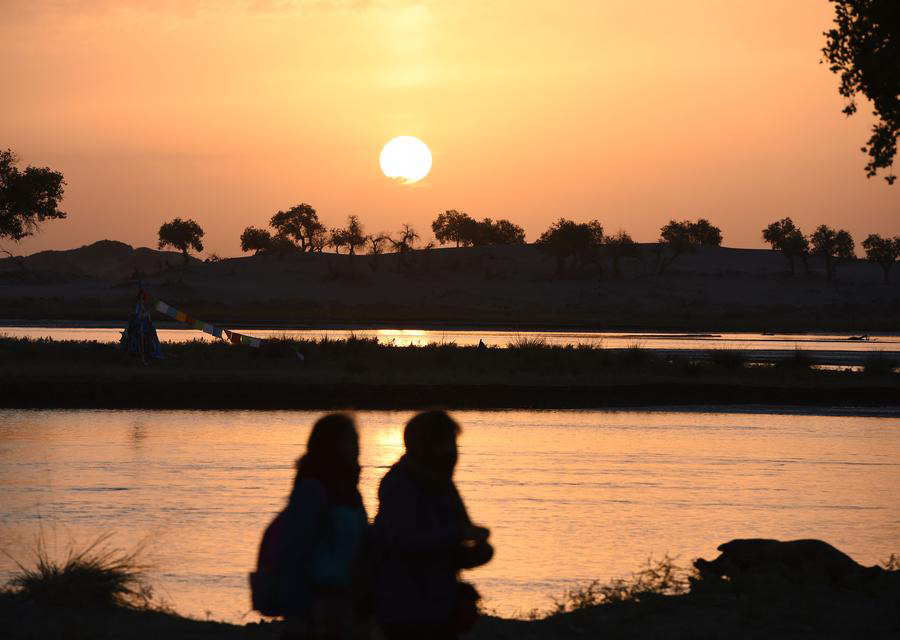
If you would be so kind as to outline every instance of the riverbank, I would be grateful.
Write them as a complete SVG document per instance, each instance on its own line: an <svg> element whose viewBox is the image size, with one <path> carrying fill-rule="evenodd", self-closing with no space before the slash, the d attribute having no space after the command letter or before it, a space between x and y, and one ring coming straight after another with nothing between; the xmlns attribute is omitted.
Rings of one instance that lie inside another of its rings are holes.
<svg viewBox="0 0 900 640"><path fill-rule="evenodd" d="M527 620L483 616L465 637L469 640L551 640L586 637L634 639L706 639L895 638L900 631L900 616L895 605L900 592L900 572L860 566L827 544L804 540L800 545L820 545L794 554L796 543L775 543L789 552L756 558L748 567L726 569L723 577L701 571L681 593L667 593L673 584L665 577L657 578L648 591L641 591L634 582L591 586L569 595L568 607ZM163 638L276 640L281 637L282 624L276 621L241 625L184 618L170 611L121 606L89 607L38 605L9 594L0 596L0 626L9 640L92 638L144 640Z"/></svg>
<svg viewBox="0 0 900 640"><path fill-rule="evenodd" d="M709 640L828 638L896 638L900 630L894 611L895 602L890 596L832 595L811 603L807 600L800 610L789 610L789 604L758 598L743 601L733 597L660 596L646 602L602 605L533 621L484 617L472 631L463 636L466 640L556 640L587 637L640 640L665 638L673 640L702 638ZM169 613L116 608L87 610L60 607L0 606L0 623L8 640L64 639L145 640L169 639L214 640L279 640L282 630L281 623L236 625L220 622L193 620Z"/></svg>
<svg viewBox="0 0 900 640"><path fill-rule="evenodd" d="M772 366L752 366L744 353L713 349L705 358L679 357L638 348L612 350L589 346L559 347L529 340L505 349L466 347L449 344L403 347L380 344L373 339L300 341L272 340L259 349L214 342L165 343L165 358L143 364L139 358L124 355L115 344L0 338L0 406L13 408L406 409L440 406L451 408L572 408L737 405L840 407L900 407L900 375L894 372L897 364L876 353L865 363L865 371L815 370L811 359L800 350Z"/></svg>

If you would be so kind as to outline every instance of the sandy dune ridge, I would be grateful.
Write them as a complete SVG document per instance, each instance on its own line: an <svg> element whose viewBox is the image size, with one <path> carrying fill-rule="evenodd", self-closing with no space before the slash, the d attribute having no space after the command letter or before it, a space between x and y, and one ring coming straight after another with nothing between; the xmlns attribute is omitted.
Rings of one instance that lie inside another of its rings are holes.
<svg viewBox="0 0 900 640"><path fill-rule="evenodd" d="M7 320L67 320L120 321L133 301L139 280L158 297L210 322L248 322L266 325L313 324L321 325L384 324L431 326L490 324L514 328L543 327L777 331L781 330L900 331L900 274L892 274L897 282L883 284L881 267L859 259L841 263L834 282L826 281L820 258L811 258L809 275L798 260L797 275L791 276L784 256L769 250L708 247L680 256L662 276L655 273L656 244L640 245L640 255L622 260L620 276L615 277L608 257L560 276L554 260L531 245L433 249L377 256L328 253L248 256L205 263L193 257L186 267L180 254L105 240L78 249L40 252L27 257L0 259L0 318Z"/></svg>

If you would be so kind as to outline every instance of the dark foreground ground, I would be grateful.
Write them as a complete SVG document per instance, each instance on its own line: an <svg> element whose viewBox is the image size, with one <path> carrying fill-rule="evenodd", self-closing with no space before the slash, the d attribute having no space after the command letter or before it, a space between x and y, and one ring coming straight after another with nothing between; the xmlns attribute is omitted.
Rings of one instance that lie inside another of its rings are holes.
<svg viewBox="0 0 900 640"><path fill-rule="evenodd" d="M752 366L741 353L718 351L702 360L661 355L643 349L609 350L586 347L551 347L537 342L504 349L434 345L423 347L394 347L366 339L303 342L271 341L263 349L199 342L164 345L165 359L147 362L121 353L117 345L92 343L0 338L0 406L23 408L76 408L345 409L360 408L411 409L434 406L453 408L568 408L732 404L850 407L900 407L900 380L895 363L875 353L862 371L817 370L801 351L772 366Z"/></svg>
<svg viewBox="0 0 900 640"><path fill-rule="evenodd" d="M533 621L483 617L465 638L473 640L544 640L572 638L672 639L733 639L900 638L900 593L894 580L890 586L886 581L870 588L815 587L781 592L777 589L741 594L728 593L649 596L638 601L591 606ZM281 634L281 623L250 624L243 626L188 619L169 613L118 608L86 609L25 605L9 600L0 606L0 626L3 637L11 640L44 639L88 640L117 639L151 640L166 639L229 640L233 639L276 640Z"/></svg>

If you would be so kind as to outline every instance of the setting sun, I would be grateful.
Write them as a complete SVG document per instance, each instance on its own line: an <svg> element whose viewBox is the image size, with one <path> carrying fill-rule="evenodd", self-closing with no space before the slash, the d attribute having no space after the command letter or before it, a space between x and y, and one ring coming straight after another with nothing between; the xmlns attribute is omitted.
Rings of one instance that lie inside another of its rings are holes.
<svg viewBox="0 0 900 640"><path fill-rule="evenodd" d="M427 145L418 138L411 136L400 136L394 138L385 144L380 154L379 161L382 171L386 177L408 184L417 182L427 176L432 166L432 155Z"/></svg>

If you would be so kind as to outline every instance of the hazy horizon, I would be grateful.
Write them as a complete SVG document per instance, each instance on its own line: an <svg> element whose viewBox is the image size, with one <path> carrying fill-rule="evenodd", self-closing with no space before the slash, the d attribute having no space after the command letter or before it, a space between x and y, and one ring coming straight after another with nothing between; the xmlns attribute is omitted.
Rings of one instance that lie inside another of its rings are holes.
<svg viewBox="0 0 900 640"><path fill-rule="evenodd" d="M625 228L639 242L653 242L668 219L706 217L722 228L725 247L764 247L759 230L773 220L789 215L808 233L820 222L850 230L858 243L869 233L900 234L900 187L865 177L863 146L872 123L867 103L849 120L843 114L837 79L819 59L834 8L824 0L656 3L571 2L564 9L537 2L276 1L114 2L110 0L1 2L4 13L0 36L8 46L0 79L10 89L0 124L0 148L10 147L27 164L52 167L66 174L65 220L48 222L41 233L9 247L18 253L77 247L103 238L154 247L159 224L176 216L195 218L206 231L204 254L240 255L238 236L246 226L265 226L273 213L301 202L311 203L329 228L357 213L369 232L394 231L408 221L427 239L434 216L451 207L478 217L508 218L524 227L530 242L560 215L578 220L598 218L609 233ZM435 158L431 174L422 182L404 187L385 178L377 165L380 147L395 135L416 135L428 144Z"/></svg>

